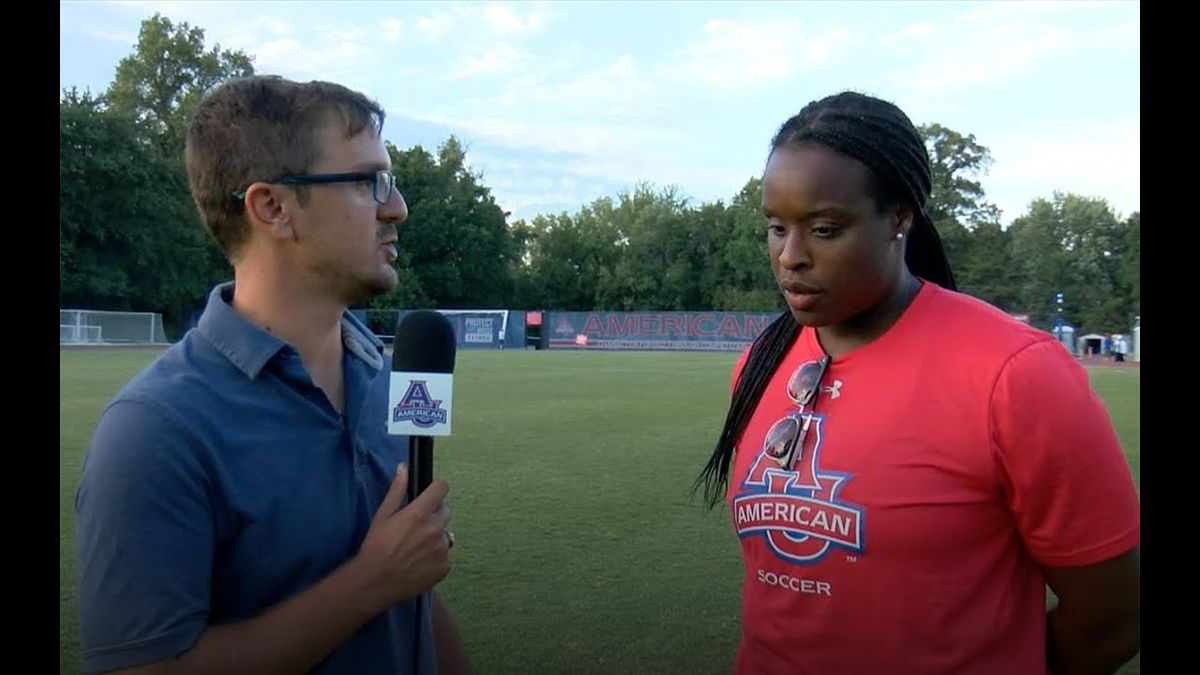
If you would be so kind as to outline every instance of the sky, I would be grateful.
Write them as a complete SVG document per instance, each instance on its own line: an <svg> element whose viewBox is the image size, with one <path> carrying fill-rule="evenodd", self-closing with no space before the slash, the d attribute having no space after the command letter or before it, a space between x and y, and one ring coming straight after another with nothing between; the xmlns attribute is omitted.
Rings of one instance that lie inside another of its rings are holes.
<svg viewBox="0 0 1200 675"><path fill-rule="evenodd" d="M761 176L772 134L808 102L849 88L896 102L916 124L940 123L989 148L993 162L978 179L1007 226L1037 198L1051 199L1055 191L1105 199L1121 219L1140 209L1140 2L814 2L563 1L553 2L192 2L75 0L60 2L60 86L100 93L109 87L120 59L134 53L140 22L156 13L204 30L206 48L238 49L252 57L256 72L340 82L375 98L388 112L383 136L402 149L420 145L432 152L453 133L467 147L467 162L514 221L542 214L573 213L599 197L614 197L644 182L657 188L674 187L693 204L731 200L751 177Z"/></svg>

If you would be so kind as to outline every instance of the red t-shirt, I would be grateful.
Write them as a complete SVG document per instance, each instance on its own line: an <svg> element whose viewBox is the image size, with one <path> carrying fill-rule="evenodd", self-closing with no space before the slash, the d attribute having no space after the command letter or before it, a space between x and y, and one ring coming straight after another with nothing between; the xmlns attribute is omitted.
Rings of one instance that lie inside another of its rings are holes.
<svg viewBox="0 0 1200 675"><path fill-rule="evenodd" d="M926 283L902 317L880 338L830 363L822 382L804 445L787 471L763 451L767 431L781 419L798 412L795 428L807 417L785 393L789 378L798 367L823 355L812 329L804 329L773 376L737 448L728 497L745 564L742 612L743 635L734 666L739 675L801 674L958 674L1037 675L1045 673L1045 584L1039 566L1075 566L1099 562L1130 550L1140 539L1139 505L1131 474L1103 404L1091 390L1086 372L1050 335L1023 324L979 300ZM733 371L735 383L747 358L745 352Z"/></svg>

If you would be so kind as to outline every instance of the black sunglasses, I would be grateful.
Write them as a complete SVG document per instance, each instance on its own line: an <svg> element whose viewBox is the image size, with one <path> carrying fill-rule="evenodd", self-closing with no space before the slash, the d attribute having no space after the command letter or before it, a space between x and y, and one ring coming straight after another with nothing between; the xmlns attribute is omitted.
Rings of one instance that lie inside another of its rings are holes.
<svg viewBox="0 0 1200 675"><path fill-rule="evenodd" d="M821 359L804 363L790 377L787 386L787 394L791 401L799 407L799 411L788 415L775 423L767 433L763 450L778 463L780 467L786 469L803 456L803 447L811 422L822 380L831 359L826 354ZM805 408L811 405L806 413Z"/></svg>

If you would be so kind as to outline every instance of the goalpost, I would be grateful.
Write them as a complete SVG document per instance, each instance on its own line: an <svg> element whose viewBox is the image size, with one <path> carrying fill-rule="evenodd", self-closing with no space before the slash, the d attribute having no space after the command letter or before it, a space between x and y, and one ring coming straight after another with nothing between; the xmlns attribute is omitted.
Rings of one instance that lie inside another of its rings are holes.
<svg viewBox="0 0 1200 675"><path fill-rule="evenodd" d="M161 313L65 309L60 309L60 344L167 344Z"/></svg>

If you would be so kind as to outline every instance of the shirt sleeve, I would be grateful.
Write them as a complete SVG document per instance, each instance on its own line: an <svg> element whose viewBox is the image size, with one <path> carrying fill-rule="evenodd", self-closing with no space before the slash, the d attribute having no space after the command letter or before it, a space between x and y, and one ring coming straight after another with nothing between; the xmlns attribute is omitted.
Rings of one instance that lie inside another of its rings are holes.
<svg viewBox="0 0 1200 675"><path fill-rule="evenodd" d="M78 555L78 615L84 672L91 673L149 663L172 657L192 647L207 625L214 545L213 520L208 495L208 483L198 451L199 446L174 417L152 402L123 400L113 403L102 414L86 454L82 476L75 503Z"/></svg>
<svg viewBox="0 0 1200 675"><path fill-rule="evenodd" d="M1087 372L1054 340L1045 340L1022 349L1007 362L996 381L990 408L990 426L1005 495L1027 549L1038 562L1047 566L1074 566L1098 563L1131 550L1140 540L1140 504L1130 469L1104 404L1091 388Z"/></svg>

